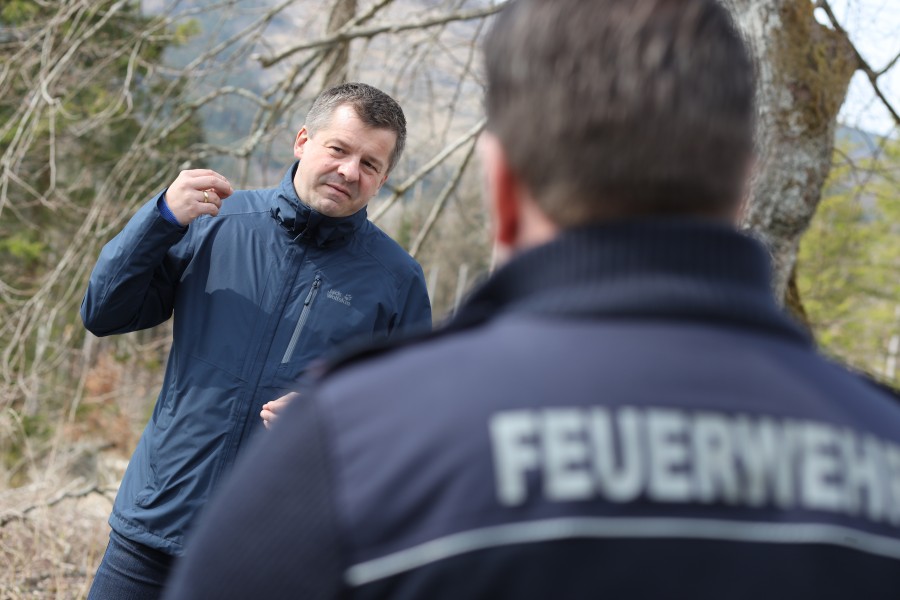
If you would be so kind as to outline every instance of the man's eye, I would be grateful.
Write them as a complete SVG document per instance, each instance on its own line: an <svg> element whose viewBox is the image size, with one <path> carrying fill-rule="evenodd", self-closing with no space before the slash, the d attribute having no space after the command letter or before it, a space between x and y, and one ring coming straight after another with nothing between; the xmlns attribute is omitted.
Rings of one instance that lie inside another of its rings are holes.
<svg viewBox="0 0 900 600"><path fill-rule="evenodd" d="M334 152L337 153L342 153L345 151L340 147L334 146L330 146L329 149Z"/></svg>
<svg viewBox="0 0 900 600"><path fill-rule="evenodd" d="M363 162L363 166L367 168L369 170L377 174L378 173L378 169L377 168L374 164L367 162Z"/></svg>

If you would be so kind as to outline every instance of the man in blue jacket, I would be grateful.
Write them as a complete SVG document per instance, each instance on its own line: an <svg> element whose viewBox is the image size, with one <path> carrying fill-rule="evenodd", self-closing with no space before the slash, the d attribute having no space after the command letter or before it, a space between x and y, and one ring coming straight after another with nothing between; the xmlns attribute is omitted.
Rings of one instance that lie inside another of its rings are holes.
<svg viewBox="0 0 900 600"><path fill-rule="evenodd" d="M173 557L181 553L184 538L197 514L250 437L276 415L286 399L269 402L294 389L311 362L341 346L392 336L402 330L430 328L431 312L421 267L400 247L367 219L366 204L376 195L403 151L407 127L401 107L385 93L365 84L345 84L324 92L315 102L294 144L295 162L277 188L234 192L225 177L206 169L183 171L165 191L141 208L120 233L102 249L80 311L86 327L96 335L112 335L152 327L175 315L173 343L159 399L125 474L110 519L111 541L94 581L90 598L152 598L159 594Z"/></svg>
<svg viewBox="0 0 900 600"><path fill-rule="evenodd" d="M678 598L703 599L896 598L900 589L900 411L893 398L819 356L807 336L785 317L772 296L766 249L734 229L752 150L754 115L752 65L726 10L715 0L518 0L504 7L485 43L488 128L481 145L496 241L512 259L472 296L448 327L430 337L338 363L305 402L292 405L267 438L250 450L201 521L172 580L170 599L211 598L475 599Z"/></svg>

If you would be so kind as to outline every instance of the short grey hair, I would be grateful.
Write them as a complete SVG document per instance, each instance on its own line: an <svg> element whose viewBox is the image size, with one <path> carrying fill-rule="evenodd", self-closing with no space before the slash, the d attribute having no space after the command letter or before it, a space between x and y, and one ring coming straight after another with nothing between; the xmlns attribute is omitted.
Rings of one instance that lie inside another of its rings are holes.
<svg viewBox="0 0 900 600"><path fill-rule="evenodd" d="M351 82L338 85L328 89L320 94L307 114L305 126L310 136L314 136L319 129L327 127L335 110L344 105L351 105L364 124L370 127L390 130L396 134L396 143L389 158L388 173L397 165L405 147L406 139L406 119L401 107L393 98L380 90L367 84Z"/></svg>

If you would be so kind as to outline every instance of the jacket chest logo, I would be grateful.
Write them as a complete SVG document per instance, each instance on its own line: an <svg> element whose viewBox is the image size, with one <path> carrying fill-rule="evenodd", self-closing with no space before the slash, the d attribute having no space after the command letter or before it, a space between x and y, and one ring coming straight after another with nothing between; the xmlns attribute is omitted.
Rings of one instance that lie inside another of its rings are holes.
<svg viewBox="0 0 900 600"><path fill-rule="evenodd" d="M352 294L342 294L340 291L332 289L327 292L327 297L330 299L350 307L351 304Z"/></svg>

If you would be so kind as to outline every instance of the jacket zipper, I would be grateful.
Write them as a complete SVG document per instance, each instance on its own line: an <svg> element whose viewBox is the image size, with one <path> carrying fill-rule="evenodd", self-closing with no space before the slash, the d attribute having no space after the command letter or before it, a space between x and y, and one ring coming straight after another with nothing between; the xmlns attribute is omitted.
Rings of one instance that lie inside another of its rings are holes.
<svg viewBox="0 0 900 600"><path fill-rule="evenodd" d="M311 304L317 293L321 280L321 275L316 275L311 288L305 300L302 311L286 351L282 359L281 364L289 362L293 354L295 348L308 317L311 308Z"/></svg>

